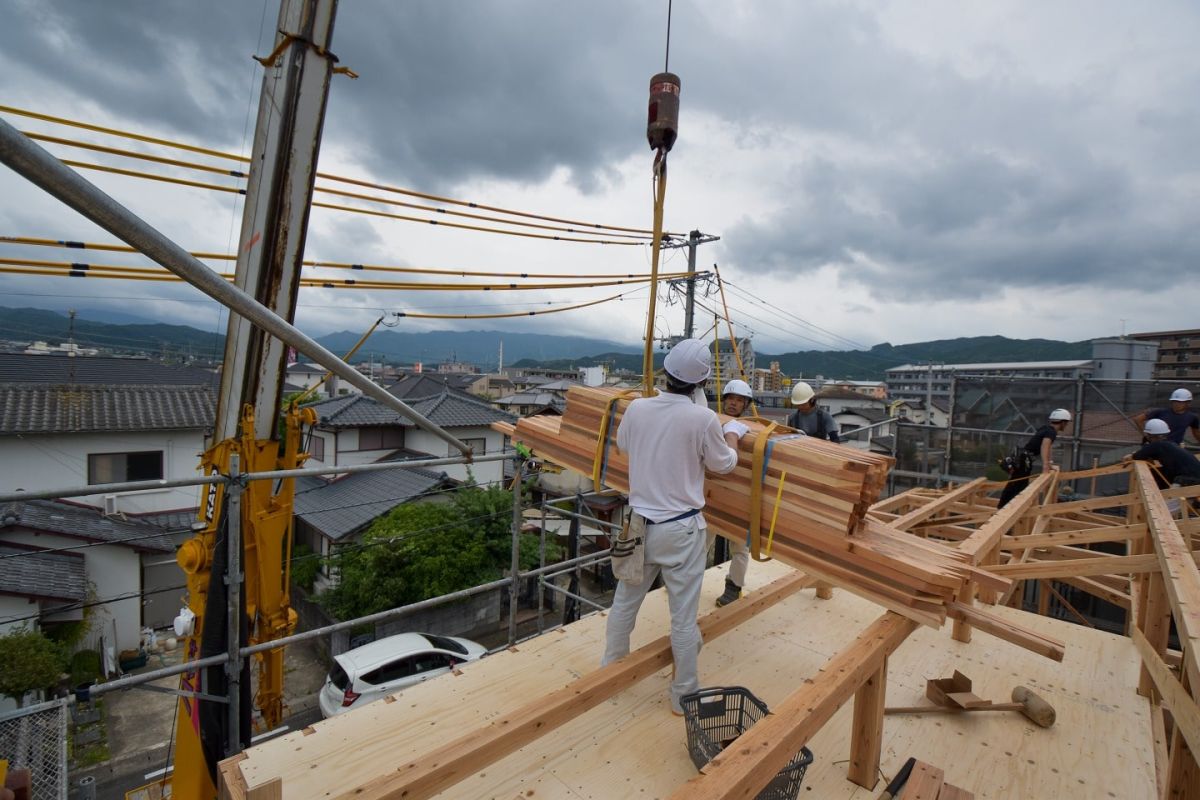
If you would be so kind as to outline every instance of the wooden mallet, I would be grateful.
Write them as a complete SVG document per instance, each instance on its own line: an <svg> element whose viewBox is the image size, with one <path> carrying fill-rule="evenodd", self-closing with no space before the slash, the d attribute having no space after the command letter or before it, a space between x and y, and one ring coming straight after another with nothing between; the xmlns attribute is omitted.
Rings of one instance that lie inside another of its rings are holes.
<svg viewBox="0 0 1200 800"><path fill-rule="evenodd" d="M1045 728L1052 727L1056 719L1055 709L1045 700L1025 686L1017 686L1012 690L1011 703L987 703L965 707L946 705L937 705L885 708L885 714L957 713L969 713L991 711L1018 711L1036 725Z"/></svg>

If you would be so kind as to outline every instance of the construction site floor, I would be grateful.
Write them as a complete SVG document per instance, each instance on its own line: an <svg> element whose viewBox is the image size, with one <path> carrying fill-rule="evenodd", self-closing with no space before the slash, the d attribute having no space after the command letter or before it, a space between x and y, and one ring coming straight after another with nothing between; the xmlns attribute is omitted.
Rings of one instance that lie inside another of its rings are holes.
<svg viewBox="0 0 1200 800"><path fill-rule="evenodd" d="M1015 712L885 717L881 772L889 778L910 755L944 769L946 780L983 798L1135 798L1155 796L1155 779L1148 703L1136 694L1139 660L1128 638L1004 608L996 612L1066 642L1066 659L1059 664L976 631L969 645L952 641L948 630L918 629L890 659L887 705L922 705L926 678L950 677L956 669L973 679L976 695L1005 703L1014 685L1025 684L1056 707L1058 718L1054 728L1040 729ZM249 786L282 775L284 798L335 797L426 753L595 669L603 646L605 615L597 614L400 694L394 702L380 702L249 749L239 767ZM667 797L697 773L687 753L684 722L670 713L667 701L669 669L646 679L502 760L476 772L439 796L449 798L561 798L565 800ZM829 600L818 600L811 589L802 591L704 646L700 660L701 681L705 686L746 686L770 706L780 702L883 611L841 589ZM864 800L877 797L885 782L868 791L846 780L852 703L845 705L809 744L815 756L799 796ZM648 594L634 637L635 648L665 634L669 624L664 592ZM775 562L750 566L749 588L764 585L790 569ZM723 587L724 568L707 572L701 613L710 608Z"/></svg>

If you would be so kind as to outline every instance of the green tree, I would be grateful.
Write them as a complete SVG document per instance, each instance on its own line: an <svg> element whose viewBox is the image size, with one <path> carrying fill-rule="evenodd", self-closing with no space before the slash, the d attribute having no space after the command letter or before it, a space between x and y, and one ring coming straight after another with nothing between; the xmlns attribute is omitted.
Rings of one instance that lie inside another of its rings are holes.
<svg viewBox="0 0 1200 800"><path fill-rule="evenodd" d="M59 679L68 664L62 648L38 631L25 628L20 628L0 637L0 694L13 698L20 706L27 692L51 688Z"/></svg>
<svg viewBox="0 0 1200 800"><path fill-rule="evenodd" d="M512 494L501 487L465 488L453 493L447 502L421 502L402 505L375 522L362 537L361 543L348 546L331 558L340 578L338 585L320 599L338 618L349 619L469 588L498 579L509 569L511 558ZM520 545L521 568L525 570L538 563L538 536L522 534ZM557 557L557 545L548 558Z"/></svg>

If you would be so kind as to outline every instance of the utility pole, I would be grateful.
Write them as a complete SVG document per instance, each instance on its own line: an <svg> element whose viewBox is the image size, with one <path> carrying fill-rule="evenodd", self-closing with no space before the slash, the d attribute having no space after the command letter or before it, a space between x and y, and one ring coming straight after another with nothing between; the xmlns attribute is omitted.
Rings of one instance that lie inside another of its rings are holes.
<svg viewBox="0 0 1200 800"><path fill-rule="evenodd" d="M694 334L694 307L696 283L695 271L696 265L697 247L701 235L699 230L694 230L689 233L688 244L688 268L689 276L686 281L686 296L684 334L685 338L692 338Z"/></svg>
<svg viewBox="0 0 1200 800"><path fill-rule="evenodd" d="M695 302L697 245L719 241L720 237L701 233L698 229L689 233L687 240L677 239L663 240L660 249L670 249L684 247L688 247L688 272L692 273L685 281L686 302L685 307L684 338L690 338L694 337L694 308ZM677 282L672 280L671 285L678 286Z"/></svg>

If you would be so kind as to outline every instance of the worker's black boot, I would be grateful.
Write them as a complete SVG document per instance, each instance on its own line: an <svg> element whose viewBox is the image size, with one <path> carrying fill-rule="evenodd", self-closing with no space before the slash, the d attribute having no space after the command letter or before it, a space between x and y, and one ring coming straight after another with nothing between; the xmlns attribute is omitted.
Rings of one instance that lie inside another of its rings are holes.
<svg viewBox="0 0 1200 800"><path fill-rule="evenodd" d="M726 577L724 593L717 598L716 605L719 607L726 605L735 601L741 597L742 588L730 579Z"/></svg>

